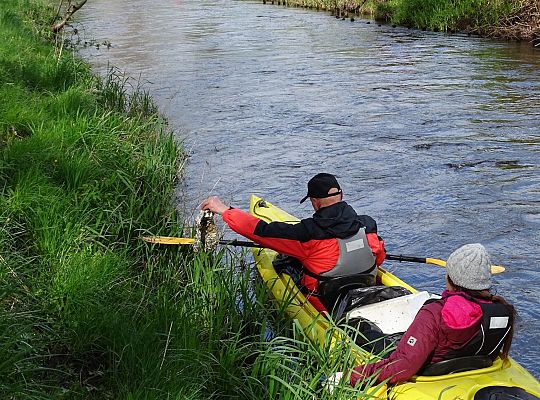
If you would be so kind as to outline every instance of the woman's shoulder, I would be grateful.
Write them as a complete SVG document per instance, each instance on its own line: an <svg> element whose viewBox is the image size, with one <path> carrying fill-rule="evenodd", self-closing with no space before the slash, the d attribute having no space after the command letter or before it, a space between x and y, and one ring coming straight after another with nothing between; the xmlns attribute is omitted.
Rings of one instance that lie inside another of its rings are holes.
<svg viewBox="0 0 540 400"><path fill-rule="evenodd" d="M444 299L434 299L432 300L428 300L420 309L415 319L415 320L419 320L427 324L428 320L432 320L437 326L441 318L441 311L444 305Z"/></svg>

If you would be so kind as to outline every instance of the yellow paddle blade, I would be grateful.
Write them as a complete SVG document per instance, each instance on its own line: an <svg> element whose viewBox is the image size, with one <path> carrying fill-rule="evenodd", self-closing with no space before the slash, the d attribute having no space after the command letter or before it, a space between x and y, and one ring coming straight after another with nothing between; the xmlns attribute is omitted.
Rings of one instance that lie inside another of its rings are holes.
<svg viewBox="0 0 540 400"><path fill-rule="evenodd" d="M195 240L196 239L190 238L171 237L161 236L152 236L150 237L142 237L143 240L150 243L162 244L173 245L190 245L194 244Z"/></svg>
<svg viewBox="0 0 540 400"><path fill-rule="evenodd" d="M491 265L491 270L492 274L496 274L503 273L505 271L505 267L498 265Z"/></svg>
<svg viewBox="0 0 540 400"><path fill-rule="evenodd" d="M426 258L426 263L429 264L437 265L443 267L447 266L446 265L446 261L440 259L432 258ZM492 265L491 268L491 272L492 274L496 274L503 273L506 269L502 266L496 265Z"/></svg>
<svg viewBox="0 0 540 400"><path fill-rule="evenodd" d="M446 261L440 259L430 258L426 258L426 263L429 264L437 265L443 267L447 266L446 265Z"/></svg>

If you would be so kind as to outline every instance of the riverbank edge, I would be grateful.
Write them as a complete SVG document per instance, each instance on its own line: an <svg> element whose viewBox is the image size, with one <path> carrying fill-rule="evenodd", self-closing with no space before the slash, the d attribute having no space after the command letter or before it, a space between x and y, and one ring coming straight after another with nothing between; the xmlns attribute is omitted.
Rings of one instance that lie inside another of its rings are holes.
<svg viewBox="0 0 540 400"><path fill-rule="evenodd" d="M511 0L499 2L459 0L458 5L454 2L407 0L262 0L263 4L280 5L290 7L298 7L329 12L337 18L354 21L357 17L372 18L377 22L426 31L469 34L490 38L528 42L535 46L540 46L540 3L530 0L515 2Z"/></svg>
<svg viewBox="0 0 540 400"><path fill-rule="evenodd" d="M318 383L323 372L350 369L355 361L349 348L325 346L322 350L295 329L292 340L284 335L291 332L290 323L283 324L283 315L268 307L268 289L253 280L253 270L225 249L217 254L193 254L189 248L178 246L153 247L138 239L143 235L178 236L183 227L170 200L186 157L149 95L135 82L114 69L103 79L93 75L89 66L68 50L61 36L51 35L50 24L55 11L49 4L24 0L7 0L0 5L0 97L5 100L0 106L0 305L0 398L30 399L203 399L235 396L246 399L295 398L298 392L313 396L323 390ZM359 390L345 387L345 397L331 395L327 398L346 398ZM291 353L300 369L291 375ZM268 341L269 322L276 338ZM275 348L288 348L285 354L276 353Z"/></svg>
<svg viewBox="0 0 540 400"><path fill-rule="evenodd" d="M131 320L133 315L148 318L135 308L144 309L141 285L160 284L149 280L148 269L159 271L171 270L171 263L185 264L181 251L173 249L165 254L151 254L137 237L148 230L165 234L176 234L181 225L171 204L171 198L185 155L146 92L116 70L103 80L93 76L89 66L64 48L49 29L54 10L45 3L8 0L0 6L0 93L0 193L0 352L2 356L0 392L2 398L89 398L99 390L113 386L106 371L123 369L111 364L120 345L129 343L122 333L141 325ZM102 398L109 398L105 389Z"/></svg>

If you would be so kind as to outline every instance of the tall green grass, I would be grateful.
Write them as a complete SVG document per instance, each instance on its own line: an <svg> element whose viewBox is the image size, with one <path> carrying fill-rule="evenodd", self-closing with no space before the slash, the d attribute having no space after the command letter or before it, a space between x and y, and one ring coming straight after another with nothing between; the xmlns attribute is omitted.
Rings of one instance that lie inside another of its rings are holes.
<svg viewBox="0 0 540 400"><path fill-rule="evenodd" d="M473 33L478 35L530 41L537 45L540 40L540 6L537 0L403 0L263 0L265 3L329 11L338 18L353 18L357 15L369 16L380 22L388 22L394 24L426 30L449 32Z"/></svg>
<svg viewBox="0 0 540 400"><path fill-rule="evenodd" d="M388 19L394 23L402 25L438 31L451 31L468 32L482 34L488 34L496 27L500 25L502 20L519 9L519 2L512 0L500 0L496 1L488 0L389 0L379 5L375 15L379 18Z"/></svg>
<svg viewBox="0 0 540 400"><path fill-rule="evenodd" d="M138 83L113 70L104 79L93 77L88 66L68 52L58 52L46 30L54 11L45 4L23 0L7 0L0 3L0 251L0 399L250 399L291 398L300 393L322 393L316 382L323 373L339 367L326 365L331 348L322 349L299 334L295 339L284 339L290 328L278 314L270 313L268 292L256 278L252 265L245 265L244 258L224 250L216 254L193 254L189 248L151 246L137 239L143 234L179 235L184 230L170 201L185 156L148 95ZM349 360L338 368L350 368L350 357L333 356L333 360Z"/></svg>
<svg viewBox="0 0 540 400"><path fill-rule="evenodd" d="M283 400L296 399L340 399L375 398L373 394L383 387L384 383L376 383L375 377L368 378L361 382L354 388L349 385L350 372L358 362L358 350L352 338L360 334L351 329L344 330L334 325L328 330L324 343L314 343L308 340L299 324L294 324L292 337L278 336L271 341L270 346L258 359L253 370L256 376L264 377L267 398ZM333 391L328 390L328 379L337 372L345 372L342 380L335 385ZM342 337L342 341L335 341L336 335ZM362 362L368 362L366 357Z"/></svg>
<svg viewBox="0 0 540 400"><path fill-rule="evenodd" d="M237 365L245 354L235 348L243 343L236 328L243 322L226 301L209 303L210 293L197 293L191 290L208 282L197 281L190 271L203 269L180 249L151 249L137 239L144 232L178 234L182 228L170 203L182 154L149 96L129 80L114 70L104 80L93 77L86 65L68 53L61 54L40 34L45 28L35 22L48 20L52 10L27 2L11 0L0 5L0 93L0 233L1 355L0 374L3 378L0 393L1 398L164 398L175 392L176 397L210 398L218 386L226 390L234 380L215 374L211 380L197 372L203 369L223 371L224 376L238 374L244 370ZM236 300L236 290L229 282L219 281L211 290ZM223 319L232 319L236 325L225 331ZM211 267L201 277L216 276ZM197 389L202 383L207 383L205 390ZM230 341L230 348L220 343Z"/></svg>

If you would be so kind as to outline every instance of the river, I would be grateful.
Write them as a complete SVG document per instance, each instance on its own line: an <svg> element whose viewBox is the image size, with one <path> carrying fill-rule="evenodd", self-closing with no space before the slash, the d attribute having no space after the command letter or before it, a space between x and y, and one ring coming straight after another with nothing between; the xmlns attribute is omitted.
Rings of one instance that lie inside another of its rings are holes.
<svg viewBox="0 0 540 400"><path fill-rule="evenodd" d="M185 179L177 194L182 209L195 210L197 203L210 194L217 194L235 206L247 209L250 193L255 193L298 216L310 216L310 203L298 204L306 191L306 180L319 171L337 174L348 202L359 212L375 217L389 253L446 258L452 250L465 243L482 242L492 254L494 263L504 265L508 271L494 277L496 292L515 304L520 314L512 356L539 378L540 311L540 114L540 51L529 45L380 25L366 19L339 20L326 13L245 1L173 0L92 0L78 14L78 29L82 40L110 41L111 47L87 47L79 52L102 74L110 64L143 81L190 154ZM444 269L429 265L386 262L387 268L415 286L437 292L444 290Z"/></svg>

